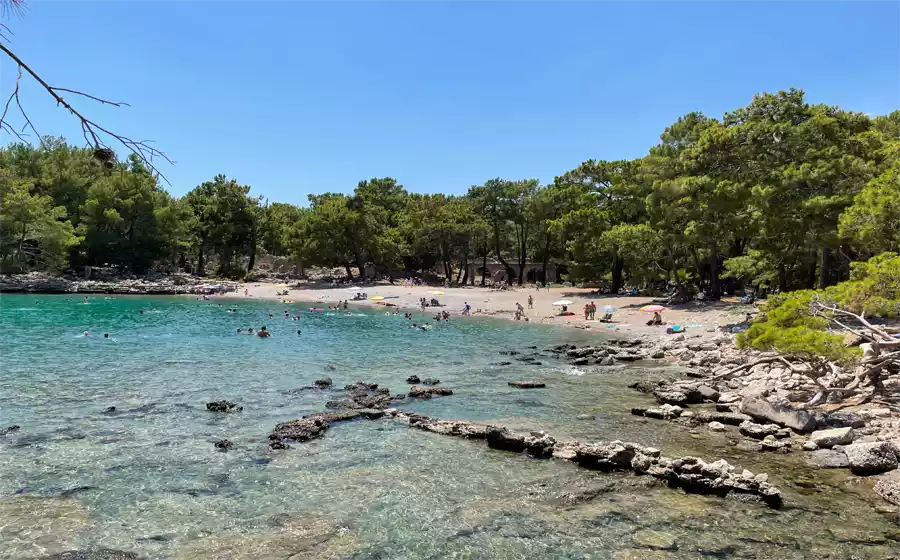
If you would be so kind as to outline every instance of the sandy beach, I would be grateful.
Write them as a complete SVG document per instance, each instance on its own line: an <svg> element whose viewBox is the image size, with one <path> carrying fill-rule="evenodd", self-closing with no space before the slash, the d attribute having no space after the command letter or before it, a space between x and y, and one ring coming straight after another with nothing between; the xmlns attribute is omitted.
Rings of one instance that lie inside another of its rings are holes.
<svg viewBox="0 0 900 560"><path fill-rule="evenodd" d="M390 304L404 310L422 311L419 305L420 298L436 298L444 309L454 316L460 316L466 303L471 305L473 316L494 316L515 320L516 302L521 303L525 310L524 320L534 323L559 325L577 328L653 337L666 335L666 326L679 325L687 328L688 334L697 334L718 331L718 327L742 322L747 312L756 310L753 306L742 306L736 301L725 300L711 303L692 303L668 307L663 314L664 326L647 326L650 315L640 311L641 307L654 302L654 298L642 296L616 296L600 295L590 289L566 287L540 288L529 286L507 290L492 290L481 286L444 288L429 286L404 287L400 284L381 283L363 287L360 291L367 294L368 299L353 301L355 291L343 286L334 288L327 284L297 284L249 283L240 286L236 296L243 298L245 288L252 299L287 300L301 302L318 302L324 305L335 304L339 301L348 300L350 306L381 307ZM607 305L616 308L612 323L584 319L583 308L588 302L595 302L598 308L596 319L603 316L602 308ZM560 316L560 307L552 304L560 299L574 302L567 308L576 315ZM438 308L428 307L425 314L432 316ZM528 295L533 297L533 308L528 308ZM289 296L278 296L278 292L287 289ZM387 298L380 301L371 300L377 296Z"/></svg>

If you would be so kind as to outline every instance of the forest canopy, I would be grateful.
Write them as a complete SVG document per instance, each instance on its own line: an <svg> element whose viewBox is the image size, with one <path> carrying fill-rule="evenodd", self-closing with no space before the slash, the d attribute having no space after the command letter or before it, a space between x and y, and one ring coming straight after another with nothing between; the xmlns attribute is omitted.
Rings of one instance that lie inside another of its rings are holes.
<svg viewBox="0 0 900 560"><path fill-rule="evenodd" d="M372 268L382 274L436 274L455 284L482 281L469 271L493 261L501 264L509 280L522 283L526 263L537 263L536 281L549 281L548 264L559 265L569 280L603 282L614 291L624 285L673 285L685 296L703 289L711 298L740 287L786 290L824 288L852 278L851 263L900 249L900 113L875 117L822 104L809 104L800 89L758 95L747 105L715 119L694 111L676 120L644 157L628 161L588 160L544 185L534 179L491 178L459 195L410 193L392 177L363 180L351 192L310 195L307 207L268 201L251 193L251 187L219 173L179 198L168 193L157 176L136 157L111 165L98 163L94 150L74 147L62 139L46 137L39 148L15 142L0 150L0 266L5 273L107 266L134 273L158 270L241 277L255 268L258 254L286 257L305 266L340 267L349 275Z"/></svg>

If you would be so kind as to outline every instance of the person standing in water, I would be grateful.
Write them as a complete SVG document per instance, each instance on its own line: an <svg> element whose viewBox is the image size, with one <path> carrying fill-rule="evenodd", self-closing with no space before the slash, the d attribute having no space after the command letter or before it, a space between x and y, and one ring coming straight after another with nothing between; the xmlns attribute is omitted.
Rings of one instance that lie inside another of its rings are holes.
<svg viewBox="0 0 900 560"><path fill-rule="evenodd" d="M267 330L265 326L262 326L258 332L257 331L256 335L263 338L271 336L271 335Z"/></svg>

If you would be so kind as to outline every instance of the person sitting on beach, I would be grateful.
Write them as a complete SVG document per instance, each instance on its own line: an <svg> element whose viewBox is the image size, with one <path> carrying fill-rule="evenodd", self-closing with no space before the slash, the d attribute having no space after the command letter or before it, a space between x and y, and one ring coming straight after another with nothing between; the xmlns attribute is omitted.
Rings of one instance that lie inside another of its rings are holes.
<svg viewBox="0 0 900 560"><path fill-rule="evenodd" d="M265 326L262 326L260 330L256 333L258 337L263 337L263 338L271 336L271 335L267 330Z"/></svg>
<svg viewBox="0 0 900 560"><path fill-rule="evenodd" d="M659 312L654 312L652 318L646 323L648 327L649 326L661 325L663 324L661 316Z"/></svg>

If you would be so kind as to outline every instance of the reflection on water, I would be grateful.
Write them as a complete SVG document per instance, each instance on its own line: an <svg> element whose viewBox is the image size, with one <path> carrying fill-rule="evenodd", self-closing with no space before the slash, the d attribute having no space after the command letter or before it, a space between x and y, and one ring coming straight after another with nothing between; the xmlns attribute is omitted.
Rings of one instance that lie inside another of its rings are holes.
<svg viewBox="0 0 900 560"><path fill-rule="evenodd" d="M104 548L133 551L147 558L618 558L888 558L900 548L899 513L872 500L864 485L848 484L844 472L809 470L797 457L749 455L736 450L725 435L679 430L669 424L630 416L630 406L646 403L646 397L625 388L637 376L666 374L665 369L617 368L614 373L577 372L544 356L542 365L491 366L503 349L585 340L589 333L504 322L455 319L428 332L410 331L404 319L374 312L323 314L301 312L304 306L239 302L238 314L227 313L215 303L179 299L125 298L82 305L60 296L3 296L0 308L2 371L0 375L0 425L21 424L20 432L0 438L0 558L37 558L67 550ZM755 504L682 494L640 477L589 472L571 465L489 450L485 445L413 430L392 422L363 420L333 425L323 439L270 453L266 436L276 423L322 409L332 392L283 393L329 374L338 387L361 378L404 392L406 376L439 377L455 395L403 406L435 416L493 422L521 429L545 429L560 437L587 440L625 439L662 448L664 454L721 457L759 473L765 471L785 492L789 507L776 512ZM232 399L245 407L239 414L207 413L203 403L216 398ZM549 387L525 391L507 386L507 380L540 377ZM235 334L236 329L264 325L275 335L267 340ZM229 453L216 452L212 442L226 437L236 445ZM299 323L280 318L285 308L303 317Z"/></svg>

